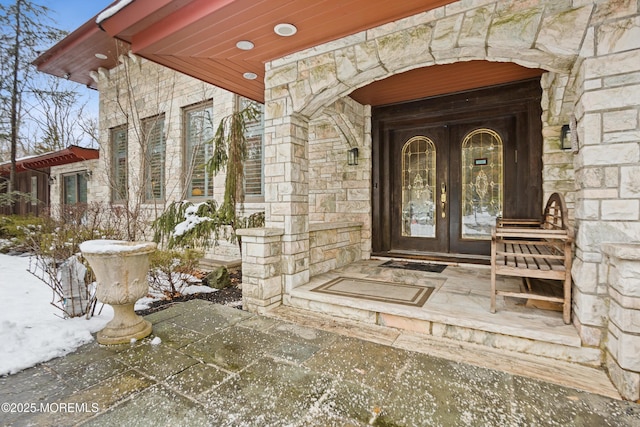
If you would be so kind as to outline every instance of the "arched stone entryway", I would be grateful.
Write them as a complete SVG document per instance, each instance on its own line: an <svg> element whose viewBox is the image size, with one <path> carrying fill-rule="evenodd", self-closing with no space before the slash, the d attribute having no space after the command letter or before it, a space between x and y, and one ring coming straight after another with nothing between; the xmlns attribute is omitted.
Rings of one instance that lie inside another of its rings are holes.
<svg viewBox="0 0 640 427"><path fill-rule="evenodd" d="M602 1L580 2L583 6L570 8L574 2L526 1L462 1L360 33L267 63L265 103L266 110L265 189L267 228L255 239L270 243L273 252L262 254L273 263L262 263L255 276L256 291L247 293L259 303L258 311L279 304L291 289L309 280L310 253L309 232L310 204L314 189L324 184L310 177L313 166L317 124L322 122L327 108L338 111L365 129L356 135L355 142L370 147L370 108L356 103L348 97L351 92L370 83L413 69L440 64L478 60L512 63L548 71L542 76L543 176L545 194L557 190L566 194L570 205L575 206L576 246L573 273L573 321L586 345L598 346L604 343L606 328L616 339L607 341L608 354L614 355L609 369L615 371L620 383L626 382L633 391L629 396L638 396L637 372L616 363L618 336L624 336L638 344L637 336L620 326L621 318L612 323L608 306L606 266L601 248L603 242L614 240L620 242L640 240L640 193L634 181L640 167L638 103L640 87L637 83L640 20L638 6L633 2ZM575 154L559 150L560 127L576 115L580 151ZM335 161L338 171L348 177L351 172ZM322 200L323 209L331 209L333 201ZM367 169L359 168L366 177Z"/></svg>
<svg viewBox="0 0 640 427"><path fill-rule="evenodd" d="M556 74L570 75L584 40L592 7L586 6L573 9L565 9L545 3L537 4L517 2L484 2L478 7L466 7L460 4L451 5L395 22L271 62L267 65L265 101L265 197L267 226L284 229L283 262L284 292L307 281L309 276L309 244L308 240L309 218L309 123L323 115L326 107L342 103L352 105L352 101L342 101L351 92L372 82L410 70L440 64L478 60L516 63L520 65L550 71L554 85L547 84L546 111L555 110L553 115L568 114L561 112L565 88L570 78L556 79ZM367 117L367 107L360 105L359 117ZM364 133L362 144L370 143L370 134ZM560 122L548 124L558 126L555 130L559 135Z"/></svg>

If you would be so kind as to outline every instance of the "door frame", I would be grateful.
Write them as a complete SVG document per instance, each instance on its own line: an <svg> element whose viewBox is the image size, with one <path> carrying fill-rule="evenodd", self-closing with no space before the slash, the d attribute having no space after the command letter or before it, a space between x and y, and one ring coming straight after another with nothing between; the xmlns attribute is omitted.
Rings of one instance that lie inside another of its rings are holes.
<svg viewBox="0 0 640 427"><path fill-rule="evenodd" d="M541 101L542 91L539 77L519 82L439 96L422 100L372 108L372 254L380 256L401 256L409 258L464 260L472 262L487 262L489 257L482 255L420 252L414 251L392 251L391 238L391 215L394 204L392 166L393 156L390 135L393 130L405 127L488 119L508 112L516 118L515 129L517 165L514 186L518 188L526 188L530 191L519 191L503 208L504 215L514 217L539 217L541 209L543 192L542 185L542 114Z"/></svg>

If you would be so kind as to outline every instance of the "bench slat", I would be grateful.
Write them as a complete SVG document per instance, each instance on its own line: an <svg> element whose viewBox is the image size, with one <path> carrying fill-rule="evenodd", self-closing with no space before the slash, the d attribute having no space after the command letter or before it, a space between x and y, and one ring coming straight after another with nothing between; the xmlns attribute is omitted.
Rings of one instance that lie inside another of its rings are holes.
<svg viewBox="0 0 640 427"><path fill-rule="evenodd" d="M526 219L508 219L498 218L492 232L491 253L491 311L495 312L495 296L500 295L559 302L563 303L563 321L570 324L571 292L571 265L573 234L566 222L567 209L561 194L554 193L549 198L541 221ZM526 292L514 292L500 291L496 289L496 275L503 275L527 278L534 278L560 280L563 286L563 298Z"/></svg>

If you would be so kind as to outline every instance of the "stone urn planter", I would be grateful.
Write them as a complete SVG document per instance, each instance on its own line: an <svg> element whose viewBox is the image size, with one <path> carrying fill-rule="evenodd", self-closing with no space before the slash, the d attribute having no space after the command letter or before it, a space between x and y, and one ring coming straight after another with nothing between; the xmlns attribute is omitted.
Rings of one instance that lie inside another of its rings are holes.
<svg viewBox="0 0 640 427"><path fill-rule="evenodd" d="M152 330L152 325L134 312L135 301L148 294L148 286L147 275L149 268L149 257L156 249L156 244L149 242L134 242L111 240L93 240L84 242L79 246L83 256L87 259L95 274L97 283L96 296L99 301L112 306L114 311L114 318L97 335L98 343L109 345L129 343L132 338L141 339L151 334Z"/></svg>

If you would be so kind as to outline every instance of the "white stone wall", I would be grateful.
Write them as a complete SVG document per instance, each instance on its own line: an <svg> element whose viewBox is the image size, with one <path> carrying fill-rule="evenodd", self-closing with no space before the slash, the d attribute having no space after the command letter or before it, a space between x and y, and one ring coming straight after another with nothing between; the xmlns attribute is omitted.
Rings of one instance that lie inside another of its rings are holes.
<svg viewBox="0 0 640 427"><path fill-rule="evenodd" d="M640 10L637 1L597 2L581 55L582 59L576 72L579 91L575 109L578 125L580 148L574 159L576 174L576 257L573 270L574 285L574 323L579 329L584 342L596 345L607 339L605 332L608 321L606 265L603 260L602 245L607 242L630 242L640 240L640 23Z"/></svg>
<svg viewBox="0 0 640 427"><path fill-rule="evenodd" d="M557 190L565 194L576 229L576 261L574 265L574 322L579 329L585 344L597 346L602 342L606 319L601 244L607 241L640 241L640 114L640 14L637 0L507 1L470 0L461 1L275 60L266 65L266 115L273 138L286 138L297 132L288 125L293 116L303 130L309 132L309 159L304 158L301 164L304 171L309 167L309 176L322 178L322 166L313 164L319 154L312 151L331 132L328 125L320 133L319 122L327 109L356 89L372 82L415 68L461 61L482 60L516 63L523 66L548 70L541 80L544 93L542 104L543 112L544 164L543 177L545 197ZM309 190L299 194L311 202L310 214L314 219L328 220L325 210L333 210L334 196L314 190L333 184L328 173L325 183L309 180ZM559 138L562 125L568 123L573 114L577 118L580 149L577 154L561 150ZM274 226L286 221L287 215L271 216L267 207L267 218ZM323 136L319 141L310 137L317 134ZM285 173L280 181L289 180ZM284 240L290 232L285 228ZM333 169L329 163L324 171ZM333 150L344 150L338 145Z"/></svg>
<svg viewBox="0 0 640 427"><path fill-rule="evenodd" d="M98 75L98 84L100 95L100 119L99 128L100 160L91 183L92 190L100 194L103 201L111 201L110 168L110 129L128 123L128 159L129 193L131 199L143 193L143 172L140 159L141 155L142 128L140 123L143 119L163 114L166 143L165 183L166 199L152 203L142 203L145 219L150 221L159 216L170 202L185 198L185 175L183 141L183 108L213 99L214 125L218 126L219 120L232 113L235 103L235 96L230 92L132 55L122 55L119 66L109 71L103 69ZM220 245L208 251L207 256L223 255L227 257L238 257L239 246L221 241ZM225 174L223 170L214 179L214 199L219 203L223 202ZM246 215L263 210L262 197L251 197L244 205Z"/></svg>
<svg viewBox="0 0 640 427"><path fill-rule="evenodd" d="M322 115L309 123L309 218L310 222L324 222L333 223L347 221L354 221L362 223L361 236L362 243L361 252L364 258L369 258L371 250L371 149L370 124L370 108L362 106L350 98L343 98L324 110ZM347 165L347 151L354 147L359 149L358 165Z"/></svg>

